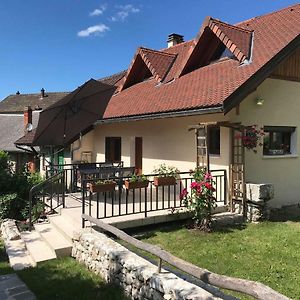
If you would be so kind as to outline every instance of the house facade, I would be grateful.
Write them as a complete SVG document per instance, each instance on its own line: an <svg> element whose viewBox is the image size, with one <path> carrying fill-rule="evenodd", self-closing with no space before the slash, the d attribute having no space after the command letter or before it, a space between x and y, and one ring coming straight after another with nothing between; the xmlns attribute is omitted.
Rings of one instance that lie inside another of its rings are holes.
<svg viewBox="0 0 300 300"><path fill-rule="evenodd" d="M83 161L86 156L92 161L123 161L125 166L133 166L145 174L152 173L154 167L161 163L175 166L183 172L195 167L196 155L196 141L194 131L188 131L189 126L201 123L222 122L240 123L246 126L256 125L264 130L265 134L261 141L263 145L257 148L257 154L250 150L245 150L245 176L247 182L258 183L272 183L275 188L275 196L269 205L276 207L300 203L300 187L298 183L300 138L299 139L300 86L300 4L280 11L232 25L211 18L207 18L196 38L186 42L178 41L178 36L169 36L170 47L159 51L143 48L138 49L127 72L122 79L114 83L119 88L108 104L104 117L95 124L93 130L74 143L73 161ZM215 128L211 126L209 135L210 169L226 169L229 175L229 167L232 162L232 131L226 127Z"/></svg>

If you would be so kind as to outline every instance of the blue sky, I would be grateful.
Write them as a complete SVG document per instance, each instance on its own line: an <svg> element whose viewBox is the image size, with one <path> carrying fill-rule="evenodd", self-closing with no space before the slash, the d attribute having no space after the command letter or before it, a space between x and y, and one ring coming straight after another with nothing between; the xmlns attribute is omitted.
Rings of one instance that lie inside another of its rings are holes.
<svg viewBox="0 0 300 300"><path fill-rule="evenodd" d="M22 93L32 93L39 92L42 87L49 91L70 91L91 78L100 78L127 68L138 46L143 46L156 49L165 48L168 34L175 32L184 35L186 40L195 37L205 17L209 15L227 22L233 23L270 12L299 2L290 0L216 0L212 1L196 0L154 0L150 1L134 0L115 0L111 1L93 0L0 0L0 29L1 35L0 58L0 65L2 74L0 82L0 100L18 90Z"/></svg>

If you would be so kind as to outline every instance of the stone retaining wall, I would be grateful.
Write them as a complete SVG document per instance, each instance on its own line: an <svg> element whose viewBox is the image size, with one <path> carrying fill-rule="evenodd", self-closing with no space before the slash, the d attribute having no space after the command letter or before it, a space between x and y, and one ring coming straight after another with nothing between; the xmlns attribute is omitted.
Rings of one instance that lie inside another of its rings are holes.
<svg viewBox="0 0 300 300"><path fill-rule="evenodd" d="M101 233L97 232L83 232L73 238L73 243L72 256L85 265L92 271L98 274L108 282L114 283L121 286L129 298L146 300L177 299L232 299L227 296L223 297L218 297L222 294L217 288L212 288L219 292L213 294L198 286L188 282L171 273L164 270L160 273L158 273L157 267Z"/></svg>

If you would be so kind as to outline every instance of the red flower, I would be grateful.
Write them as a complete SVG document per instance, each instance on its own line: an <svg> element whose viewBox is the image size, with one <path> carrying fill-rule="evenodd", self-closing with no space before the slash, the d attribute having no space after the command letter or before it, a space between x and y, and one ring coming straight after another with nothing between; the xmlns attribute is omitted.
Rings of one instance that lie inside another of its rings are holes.
<svg viewBox="0 0 300 300"><path fill-rule="evenodd" d="M185 197L186 199L186 197L188 194L187 189L185 188L181 191L180 196L180 200L183 200Z"/></svg>

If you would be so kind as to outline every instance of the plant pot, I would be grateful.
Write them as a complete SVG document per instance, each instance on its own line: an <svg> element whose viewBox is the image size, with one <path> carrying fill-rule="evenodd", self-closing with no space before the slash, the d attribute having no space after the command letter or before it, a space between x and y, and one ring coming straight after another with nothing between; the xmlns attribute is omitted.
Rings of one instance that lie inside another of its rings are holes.
<svg viewBox="0 0 300 300"><path fill-rule="evenodd" d="M173 176L167 176L163 177L154 177L154 181L153 182L154 186L166 186L175 185L176 183L176 178Z"/></svg>
<svg viewBox="0 0 300 300"><path fill-rule="evenodd" d="M125 180L125 185L126 189L134 189L147 188L149 183L148 179L147 181L142 181L130 182L129 180Z"/></svg>
<svg viewBox="0 0 300 300"><path fill-rule="evenodd" d="M89 187L90 191L93 192L110 192L115 190L116 183L114 181L113 183L109 183L99 184L91 183Z"/></svg>

